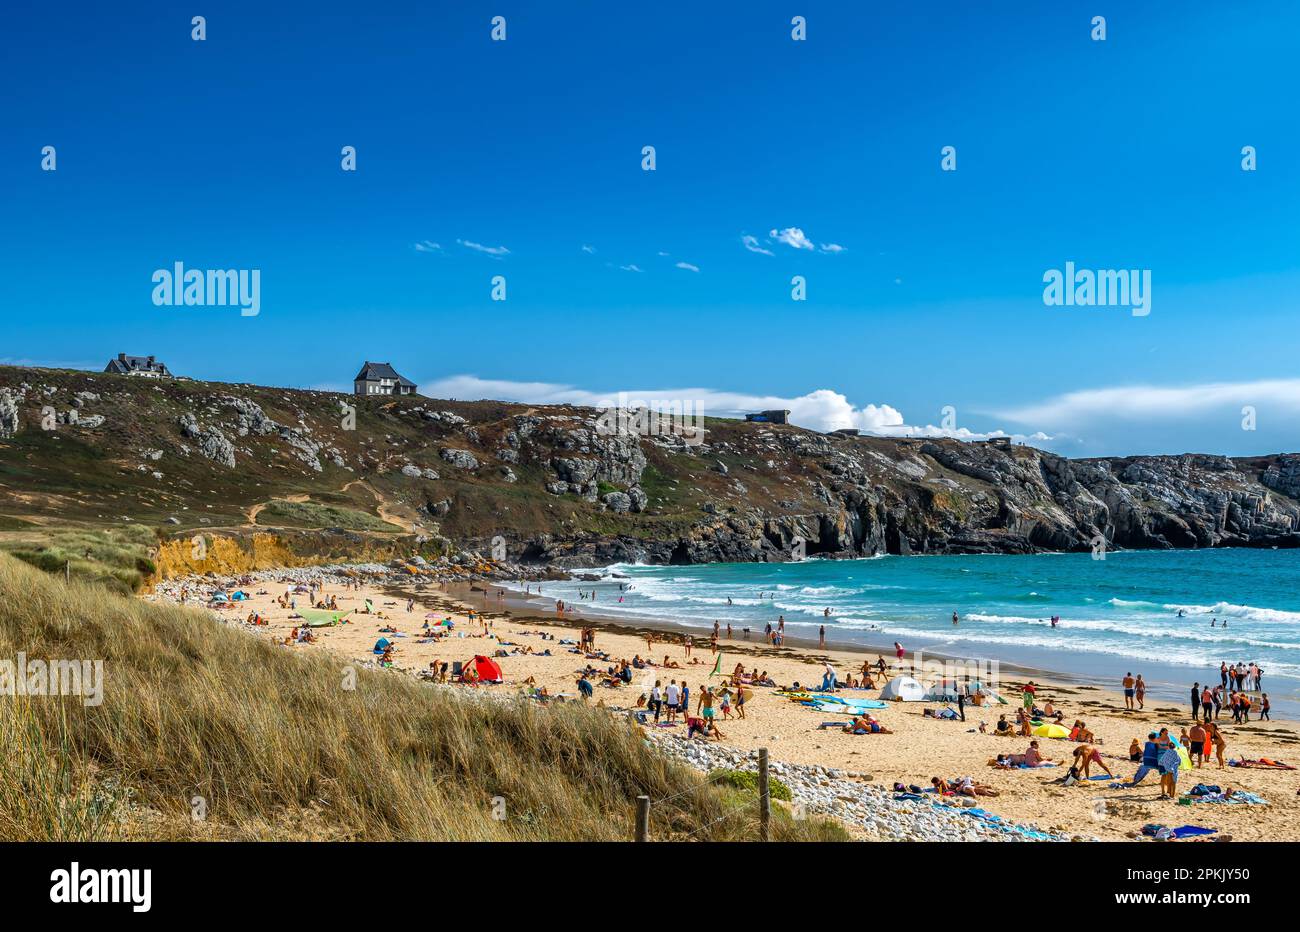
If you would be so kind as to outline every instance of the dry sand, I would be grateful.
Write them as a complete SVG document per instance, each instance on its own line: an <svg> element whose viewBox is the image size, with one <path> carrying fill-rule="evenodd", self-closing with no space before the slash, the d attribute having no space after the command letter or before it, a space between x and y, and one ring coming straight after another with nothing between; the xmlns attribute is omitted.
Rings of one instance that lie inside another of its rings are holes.
<svg viewBox="0 0 1300 932"><path fill-rule="evenodd" d="M1023 676L1003 674L1000 688L1013 704L966 709L966 722L938 720L921 715L932 703L893 703L874 715L895 734L858 736L817 728L821 721L848 719L804 707L757 687L742 720L717 718L726 743L746 750L767 745L774 760L863 771L876 783L928 785L931 776L950 778L968 774L1000 791L999 797L980 800L985 808L1013 821L1035 823L1039 828L1121 840L1147 823L1204 825L1239 840L1300 840L1300 772L1220 768L1214 763L1179 778L1181 792L1200 782L1247 790L1268 800L1268 806L1208 804L1182 805L1161 799L1155 774L1134 789L1110 789L1104 781L1065 788L1052 783L1066 768L1007 771L987 766L998 753L1022 753L1029 739L996 737L990 733L1001 710L1013 718ZM476 654L495 655L498 650L550 650L552 655L520 654L495 658L503 670L505 685L478 687L514 693L529 676L552 692L577 698L576 675L588 662L603 672L610 664L570 652L582 619L557 617L539 600L535 611L504 608L509 604L489 582L490 592L458 590L459 598L431 583L407 590L417 604L408 614L405 595L366 584L359 590L326 584L325 596L336 595L341 609L359 608L368 596L378 614L352 614L345 625L315 629L318 642L285 647L296 651L330 650L355 661L374 662L372 647L389 625L408 636L396 638L395 669L414 673L434 661L466 661ZM1120 692L1036 676L1039 705L1049 700L1066 714L1066 725L1081 717L1103 742L1106 763L1120 780L1130 780L1137 766L1126 759L1130 740L1167 725L1175 735L1190 724L1189 709L1148 702L1145 712L1125 712ZM596 647L614 658L651 657L659 667L638 671L632 686L596 689L595 700L613 709L631 708L654 680L688 682L694 702L714 665L707 638L697 638L690 664L680 634L591 621L598 629ZM722 640L722 670L729 674L737 662L766 671L779 684L820 684L824 661L829 659L843 677L877 655L846 650L766 646L763 642L741 640ZM1300 766L1300 740L1292 722L1232 724L1226 713L1219 723L1228 740L1227 757L1275 758ZM296 623L273 599L285 591L285 583L262 583L245 589L268 591L226 610L242 618L255 610L270 621L256 632L283 642ZM418 643L421 627L428 613L455 622L454 634L436 642ZM1068 760L1074 745L1066 740L1039 740L1045 757ZM490 626L467 620L470 607L487 615ZM853 690L847 694L875 699L876 692ZM989 725L989 735L977 732L981 719ZM665 655L680 668L664 668ZM501 648L497 640L518 644Z"/></svg>

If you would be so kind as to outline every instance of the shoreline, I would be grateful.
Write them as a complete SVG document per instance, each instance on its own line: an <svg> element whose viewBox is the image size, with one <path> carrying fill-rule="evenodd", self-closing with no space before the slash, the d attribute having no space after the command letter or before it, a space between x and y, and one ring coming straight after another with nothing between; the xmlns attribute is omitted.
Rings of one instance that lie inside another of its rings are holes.
<svg viewBox="0 0 1300 932"><path fill-rule="evenodd" d="M506 591L505 606L538 618L572 624L578 619L612 631L660 631L699 638L703 635L706 645L711 628L638 613L603 612L587 600L575 605L566 601L566 612L562 617L554 608L554 599L520 590L514 581L490 583ZM1024 678L1076 687L1099 688L1120 697L1122 692L1117 676L1114 686L1098 685L1104 678L1094 673L1059 670L1046 665L1009 661L993 655L974 657L937 649L922 649L923 657L946 661L968 662L974 660L991 662L997 671ZM815 638L791 634L784 637L786 647L812 651L835 652L875 657L882 656L891 664L894 657L894 645L882 646L832 639L833 626L827 626L827 636L824 649ZM1169 679L1148 678L1148 706L1157 703L1183 707L1185 688ZM1272 719L1300 724L1300 702L1283 697L1273 697ZM767 651L773 650L760 630L747 638L720 638L719 645L753 644ZM1164 670L1163 665L1146 657L1117 657L1116 669L1126 665ZM473 597L468 584L453 582L448 584L448 590L462 588L466 596ZM904 646L906 661L913 664L916 651ZM1252 693L1252 699L1258 701L1258 694Z"/></svg>

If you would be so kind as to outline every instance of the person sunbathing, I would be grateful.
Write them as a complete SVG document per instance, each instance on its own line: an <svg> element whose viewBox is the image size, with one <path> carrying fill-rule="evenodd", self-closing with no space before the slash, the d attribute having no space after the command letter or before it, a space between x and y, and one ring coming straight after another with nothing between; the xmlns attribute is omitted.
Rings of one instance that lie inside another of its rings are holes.
<svg viewBox="0 0 1300 932"><path fill-rule="evenodd" d="M1055 761L1042 757L1038 741L1034 740L1023 754L1012 755L1008 758L1016 766L1023 766L1033 768L1055 765Z"/></svg>
<svg viewBox="0 0 1300 932"><path fill-rule="evenodd" d="M987 785L976 783L971 776L963 776L956 781L954 788L959 795L974 797L982 796L987 797L995 797L1000 795L998 791Z"/></svg>
<svg viewBox="0 0 1300 932"><path fill-rule="evenodd" d="M665 655L662 667L666 669L679 669L680 665L676 662L671 660L669 656Z"/></svg>

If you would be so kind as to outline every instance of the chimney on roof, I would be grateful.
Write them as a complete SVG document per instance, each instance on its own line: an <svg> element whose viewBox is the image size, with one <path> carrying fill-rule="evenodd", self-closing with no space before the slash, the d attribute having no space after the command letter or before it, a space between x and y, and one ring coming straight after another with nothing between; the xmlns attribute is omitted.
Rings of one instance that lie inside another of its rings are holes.
<svg viewBox="0 0 1300 932"><path fill-rule="evenodd" d="M126 357L126 353L118 353L118 360L123 363L125 363Z"/></svg>

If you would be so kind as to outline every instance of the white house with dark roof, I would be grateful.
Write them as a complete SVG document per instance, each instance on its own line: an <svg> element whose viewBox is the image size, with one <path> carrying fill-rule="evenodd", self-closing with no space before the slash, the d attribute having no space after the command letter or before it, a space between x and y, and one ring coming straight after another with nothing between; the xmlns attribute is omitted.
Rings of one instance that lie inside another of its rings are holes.
<svg viewBox="0 0 1300 932"><path fill-rule="evenodd" d="M105 370L106 373L139 376L154 378L169 378L173 375L164 364L157 361L154 356L130 356L120 352L117 357L110 360Z"/></svg>
<svg viewBox="0 0 1300 932"><path fill-rule="evenodd" d="M397 373L388 362L379 363L367 361L354 380L354 394L370 396L381 395L412 395L416 393L416 384Z"/></svg>

